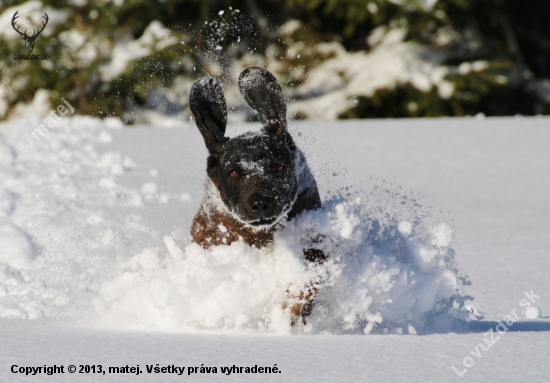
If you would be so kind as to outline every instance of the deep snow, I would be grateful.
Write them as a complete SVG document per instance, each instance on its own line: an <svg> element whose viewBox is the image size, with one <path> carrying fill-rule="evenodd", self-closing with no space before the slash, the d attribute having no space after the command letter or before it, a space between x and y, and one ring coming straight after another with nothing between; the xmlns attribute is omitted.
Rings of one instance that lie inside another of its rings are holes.
<svg viewBox="0 0 550 383"><path fill-rule="evenodd" d="M413 196L392 187L380 192L365 190L345 179L332 181L332 189L327 189L323 210L303 214L277 231L274 246L261 250L239 243L206 250L188 240L188 227L202 193L200 183L187 185L185 197L181 190L157 190L158 169L152 169L139 189L122 186L124 176L137 172L135 161L122 153L111 151L101 154L93 147L114 140L106 124L94 119L78 117L62 121L44 135L26 132L25 124L12 123L5 128L11 132L4 147L6 170L4 191L6 198L2 268L6 280L1 285L4 295L0 300L0 317L32 319L70 319L84 325L99 324L126 329L154 329L175 331L209 329L229 329L281 333L324 332L337 333L414 333L450 327L453 319L468 319L467 298L460 286L468 281L453 259L454 251L449 247L454 231L445 221L432 224L423 221L428 213ZM288 311L281 309L287 289L295 297L312 281L320 285L317 301L308 326L291 329ZM187 225L162 233L151 219L145 220L139 210L164 203L187 219ZM316 246L331 256L321 265L304 265L301 260L302 250L309 238L318 238ZM187 165L180 176L184 179L189 171L203 173L204 156L196 165L185 155L179 160ZM18 129L27 146L15 147L9 140ZM112 216L118 208L125 208L127 212ZM337 178L342 171L336 168L331 171ZM318 182L325 183L326 175L321 173Z"/></svg>
<svg viewBox="0 0 550 383"><path fill-rule="evenodd" d="M0 374L11 380L7 360L38 365L78 354L85 348L89 356L79 356L85 363L126 364L176 362L180 344L192 344L200 364L219 365L257 361L276 363L290 374L283 379L304 379L300 371L309 371L311 380L346 375L351 381L368 373L372 380L409 380L411 371L422 370L419 380L448 380L458 378L450 365L463 368L462 361L483 339L482 331L497 323L476 322L468 327L455 327L449 317L467 318L461 304L467 294L475 296L474 306L490 320L499 320L518 306L526 291L532 290L541 297L535 304L544 318L510 327L514 330L540 330L536 335L512 332L478 360L463 379L489 379L497 371L489 365L515 361L524 374L512 375L504 368L497 375L520 382L533 358L541 360L529 373L548 377L548 353L534 350L548 340L548 282L549 218L548 143L547 118L401 120L293 124L290 131L307 157L325 202L325 212L304 215L297 225L282 230L274 249L268 254L239 245L207 252L189 243L188 227L202 197L206 151L195 127L176 130L118 129L115 120L105 123L89 118L66 119L39 140L31 134L41 120L16 121L0 125L2 187L0 257L3 292L0 303L2 322L1 337L25 355L14 359L6 348ZM291 331L279 306L283 287L308 279L312 272L322 275L331 287L322 292L310 325ZM297 259L296 244L308 229L324 232L327 244L341 254L321 270L305 270ZM73 325L173 331L187 334L142 333L80 328ZM342 337L329 334L370 332L377 333L432 334L418 337L382 336ZM228 126L229 136L259 127L255 125ZM65 354L70 338L101 339L94 348L77 339ZM213 357L219 339L227 343L228 355ZM56 352L46 357L40 345L55 340ZM24 154L16 144L26 136L34 146ZM291 333L318 334L312 337L278 337L269 334ZM150 361L151 349L162 349L163 360ZM123 342L124 346L106 351L102 342ZM473 285L454 291L468 275ZM291 352L302 349L303 363ZM528 349L521 354L507 348ZM446 357L433 358L436 350ZM451 313L434 316L433 311ZM28 342L38 344L28 350Z"/></svg>

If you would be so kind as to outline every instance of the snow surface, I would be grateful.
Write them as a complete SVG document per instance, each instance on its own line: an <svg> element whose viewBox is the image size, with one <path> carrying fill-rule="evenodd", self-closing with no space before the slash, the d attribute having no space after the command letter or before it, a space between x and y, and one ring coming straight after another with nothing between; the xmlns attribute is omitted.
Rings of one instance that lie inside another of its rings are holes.
<svg viewBox="0 0 550 383"><path fill-rule="evenodd" d="M190 221L197 209L195 201L201 197L201 182L191 185L188 194L195 197L184 201L175 190L161 192L156 180L144 180L138 190L126 188L119 182L124 175L135 172L135 160L116 151L98 152L93 146L114 141L106 125L97 120L79 117L64 120L47 133L25 132L26 123L11 122L6 129L11 132L21 130L28 146L8 141L4 148L7 163L4 192L8 203L4 209L2 270L5 280L0 286L4 296L0 298L0 318L73 318L80 324L101 324L128 329L154 329L175 331L205 329L257 330L279 333L289 332L289 314L281 309L286 289L294 296L312 280L322 285L310 324L293 332L369 333L374 330L399 333L449 325L449 320L469 318L463 304L468 299L459 287L466 280L455 265L450 244L454 231L444 222L424 229L415 199L403 193L381 196L359 190L353 192L329 191L322 211L309 212L277 231L274 246L266 252L240 243L208 250L188 241L188 224L163 233L139 214L141 207L167 204ZM318 247L331 256L321 267L305 267L300 260L305 240L319 236ZM404 204L404 208L396 209L378 202L379 197ZM110 212L119 208L128 208L128 212L112 218ZM407 232L397 229L396 225L407 226Z"/></svg>
<svg viewBox="0 0 550 383"><path fill-rule="evenodd" d="M42 119L15 120L0 126L0 308L2 344L0 378L10 381L55 380L44 375L29 377L9 373L10 365L35 366L46 364L101 364L106 366L155 364L187 366L276 365L284 372L278 375L227 376L198 374L188 378L202 381L224 379L300 381L443 381L460 379L451 366L462 372L466 356L475 360L462 379L477 381L544 381L550 376L548 345L548 265L550 206L548 118L396 120L293 124L289 129L306 155L326 205L323 211L303 214L296 225L289 225L277 234L275 246L267 254L239 243L207 251L190 242L189 227L203 195L206 151L197 129L157 130L141 128L119 129L116 123L83 117L65 118L43 136L32 134ZM279 308L284 289L306 283L314 276L325 283L308 326L289 329L288 315ZM310 232L322 232L324 249L334 255L323 267L306 269L298 260L301 239ZM495 347L474 356L488 331L515 308L523 321L512 324ZM257 125L229 125L228 135L259 129ZM539 297L527 311L519 302L532 290ZM488 321L459 322L482 311ZM80 380L116 379L112 376L80 375ZM33 145L24 153L17 146L24 137ZM473 285L459 288L469 275ZM144 374L139 377L148 381L160 376ZM182 377L162 375L163 381ZM71 380L70 373L54 378ZM129 374L115 380L134 379Z"/></svg>

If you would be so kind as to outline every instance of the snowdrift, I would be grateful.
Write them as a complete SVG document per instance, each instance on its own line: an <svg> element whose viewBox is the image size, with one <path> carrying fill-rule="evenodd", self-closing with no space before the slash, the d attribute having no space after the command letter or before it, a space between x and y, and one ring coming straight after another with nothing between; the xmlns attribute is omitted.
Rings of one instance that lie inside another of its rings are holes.
<svg viewBox="0 0 550 383"><path fill-rule="evenodd" d="M162 177L152 164L138 163L124 154L124 143L113 144L112 130L122 127L117 120L100 120L87 117L65 118L42 136L35 133L39 118L13 121L0 125L0 272L0 318L49 318L87 325L99 325L120 328L193 332L201 330L279 333L409 333L448 331L456 320L467 320L472 310L467 303L470 299L461 288L470 282L455 262L451 244L453 230L450 224L433 218L412 193L382 181L352 182L344 177L333 178L339 171L336 165L317 177L317 183L326 187L323 210L304 213L277 232L274 246L265 252L239 243L206 250L189 241L188 226L177 227L168 232L162 228L161 206L183 215L189 226L203 194L203 187L194 174L202 171L182 164L182 178L190 180L185 190L177 190L173 181ZM290 328L288 313L281 309L284 290L307 284L313 277L322 284L314 310L307 324ZM331 258L321 266L307 267L300 260L302 241L312 233L322 234L322 248ZM125 176L139 180L140 187L124 185ZM144 216L145 209L160 211L154 218ZM171 192L159 192L160 182ZM158 161L171 161L170 155Z"/></svg>

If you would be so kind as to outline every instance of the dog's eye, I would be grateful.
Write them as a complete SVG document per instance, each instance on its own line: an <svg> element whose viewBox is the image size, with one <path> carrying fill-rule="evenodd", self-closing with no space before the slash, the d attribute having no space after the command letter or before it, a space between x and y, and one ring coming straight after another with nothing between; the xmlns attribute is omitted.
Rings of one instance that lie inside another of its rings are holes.
<svg viewBox="0 0 550 383"><path fill-rule="evenodd" d="M275 170L278 172L282 172L284 168L284 165L280 163L276 165Z"/></svg>
<svg viewBox="0 0 550 383"><path fill-rule="evenodd" d="M230 177L235 178L235 179L239 177L239 173L237 171L233 170L230 170L232 171L228 171L230 172L228 173Z"/></svg>

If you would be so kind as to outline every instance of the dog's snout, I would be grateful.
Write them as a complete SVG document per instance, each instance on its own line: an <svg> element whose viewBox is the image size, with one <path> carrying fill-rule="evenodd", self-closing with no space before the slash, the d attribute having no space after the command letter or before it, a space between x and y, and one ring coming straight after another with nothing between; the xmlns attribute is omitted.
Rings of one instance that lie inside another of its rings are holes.
<svg viewBox="0 0 550 383"><path fill-rule="evenodd" d="M254 193L249 197L248 202L249 209L256 214L261 217L266 217L264 218L270 217L273 213L275 209L275 202L273 198L268 196L262 195L258 193Z"/></svg>

